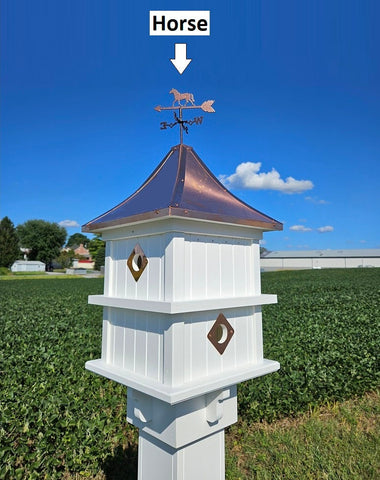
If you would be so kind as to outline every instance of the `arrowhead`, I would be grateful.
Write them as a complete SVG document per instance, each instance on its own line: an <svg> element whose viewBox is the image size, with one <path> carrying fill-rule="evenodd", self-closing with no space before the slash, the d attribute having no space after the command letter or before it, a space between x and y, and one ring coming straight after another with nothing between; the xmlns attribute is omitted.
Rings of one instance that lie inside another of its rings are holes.
<svg viewBox="0 0 380 480"><path fill-rule="evenodd" d="M154 109L159 112L161 112L161 106L159 105L154 108Z"/></svg>
<svg viewBox="0 0 380 480"><path fill-rule="evenodd" d="M173 59L170 59L170 60L179 73L182 74L188 66L189 64L192 60L191 59L181 58L177 58Z"/></svg>
<svg viewBox="0 0 380 480"><path fill-rule="evenodd" d="M201 107L203 111L211 113L216 111L214 109L212 106L212 105L214 102L214 100L209 100L202 103Z"/></svg>
<svg viewBox="0 0 380 480"><path fill-rule="evenodd" d="M187 56L186 49L187 51L187 44L183 43L179 44L175 43L175 58L170 60L179 73L182 74L192 60L186 58Z"/></svg>

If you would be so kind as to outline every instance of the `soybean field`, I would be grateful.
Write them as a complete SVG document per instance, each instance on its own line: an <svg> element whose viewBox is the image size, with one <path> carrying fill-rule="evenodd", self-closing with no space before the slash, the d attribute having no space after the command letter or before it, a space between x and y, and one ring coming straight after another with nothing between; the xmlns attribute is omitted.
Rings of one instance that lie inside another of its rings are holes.
<svg viewBox="0 0 380 480"><path fill-rule="evenodd" d="M137 430L126 423L126 388L84 370L85 361L100 357L102 313L101 307L87 305L87 295L102 293L103 279L50 279L0 280L0 479L67 479L82 478L101 479L136 478L137 458ZM380 269L344 269L277 272L262 274L262 292L278 294L278 304L263 307L264 342L264 357L280 361L281 371L241 384L238 389L239 415L246 425L295 418L310 410L333 402L356 398L378 389L380 381L379 357L380 343L379 307L380 303ZM252 478L244 475L233 477L227 463L227 478Z"/></svg>

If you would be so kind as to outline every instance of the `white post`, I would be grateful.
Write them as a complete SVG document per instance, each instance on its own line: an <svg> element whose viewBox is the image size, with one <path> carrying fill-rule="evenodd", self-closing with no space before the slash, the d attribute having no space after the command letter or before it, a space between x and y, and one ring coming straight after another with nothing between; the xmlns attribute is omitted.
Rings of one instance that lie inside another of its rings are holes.
<svg viewBox="0 0 380 480"><path fill-rule="evenodd" d="M183 447L176 449L143 432L140 433L139 439L138 470L138 480L219 480L225 480L225 457L224 430L217 432Z"/></svg>

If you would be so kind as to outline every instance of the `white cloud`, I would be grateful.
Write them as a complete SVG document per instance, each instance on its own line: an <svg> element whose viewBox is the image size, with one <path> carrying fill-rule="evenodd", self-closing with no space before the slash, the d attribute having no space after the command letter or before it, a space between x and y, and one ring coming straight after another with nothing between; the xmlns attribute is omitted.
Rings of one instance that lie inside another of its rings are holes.
<svg viewBox="0 0 380 480"><path fill-rule="evenodd" d="M59 222L59 225L65 227L78 227L80 226L77 221L73 220L64 220Z"/></svg>
<svg viewBox="0 0 380 480"><path fill-rule="evenodd" d="M293 231L307 232L312 231L312 229L303 225L294 225L288 228Z"/></svg>
<svg viewBox="0 0 380 480"><path fill-rule="evenodd" d="M322 199L318 199L318 197L317 197L308 196L304 199L315 204L324 205L326 205L330 203L330 202L327 201Z"/></svg>
<svg viewBox="0 0 380 480"><path fill-rule="evenodd" d="M328 225L326 226L325 226L317 228L318 232L322 233L331 232L335 229L333 228L335 227Z"/></svg>
<svg viewBox="0 0 380 480"><path fill-rule="evenodd" d="M274 190L289 194L300 193L313 188L313 183L309 180L297 180L292 177L288 177L284 180L281 178L279 173L274 168L269 172L263 172L259 173L261 166L261 162L243 162L237 166L235 173L228 175L220 175L219 179L224 185L228 187L243 188L257 190Z"/></svg>

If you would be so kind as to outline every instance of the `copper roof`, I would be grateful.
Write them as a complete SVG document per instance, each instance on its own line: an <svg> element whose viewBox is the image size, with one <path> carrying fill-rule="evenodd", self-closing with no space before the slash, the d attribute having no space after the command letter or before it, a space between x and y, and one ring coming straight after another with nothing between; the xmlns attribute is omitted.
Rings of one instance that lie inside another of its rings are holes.
<svg viewBox="0 0 380 480"><path fill-rule="evenodd" d="M83 232L96 232L108 228L161 217L178 217L198 219L252 226L265 230L282 230L282 224L277 221L254 209L236 197L223 186L205 165L192 148L183 144L179 144L171 149L151 175L137 191L117 206L89 222L82 227Z"/></svg>

